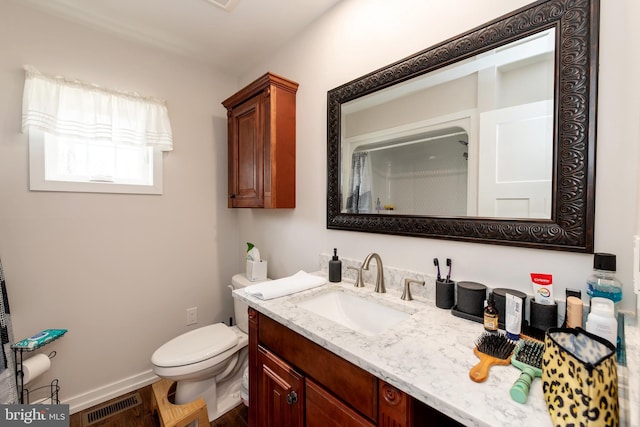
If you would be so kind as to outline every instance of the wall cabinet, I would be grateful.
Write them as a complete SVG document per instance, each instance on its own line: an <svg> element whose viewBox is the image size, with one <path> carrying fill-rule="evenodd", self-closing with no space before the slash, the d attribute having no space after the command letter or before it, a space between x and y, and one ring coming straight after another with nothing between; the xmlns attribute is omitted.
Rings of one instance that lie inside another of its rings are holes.
<svg viewBox="0 0 640 427"><path fill-rule="evenodd" d="M426 421L438 420L440 426L450 425L447 418L440 418L441 414L387 383L268 317L250 308L249 315L249 426L254 427L322 427L343 426L364 427L383 426L406 427L426 425Z"/></svg>
<svg viewBox="0 0 640 427"><path fill-rule="evenodd" d="M296 95L298 83L273 74L267 73L221 103L227 108L228 124L228 206L240 208L295 208L296 150Z"/></svg>

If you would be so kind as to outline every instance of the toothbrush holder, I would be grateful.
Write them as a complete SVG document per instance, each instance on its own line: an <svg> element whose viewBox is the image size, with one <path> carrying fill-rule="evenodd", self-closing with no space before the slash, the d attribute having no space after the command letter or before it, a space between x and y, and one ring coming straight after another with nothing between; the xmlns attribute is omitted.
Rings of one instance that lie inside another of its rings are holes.
<svg viewBox="0 0 640 427"><path fill-rule="evenodd" d="M436 307L443 309L451 309L455 304L455 282L450 280L436 280Z"/></svg>
<svg viewBox="0 0 640 427"><path fill-rule="evenodd" d="M554 328L558 326L557 312L558 308L556 303L550 305L546 304L541 304L532 299L530 301L530 325L535 328L541 331L545 331L550 328Z"/></svg>

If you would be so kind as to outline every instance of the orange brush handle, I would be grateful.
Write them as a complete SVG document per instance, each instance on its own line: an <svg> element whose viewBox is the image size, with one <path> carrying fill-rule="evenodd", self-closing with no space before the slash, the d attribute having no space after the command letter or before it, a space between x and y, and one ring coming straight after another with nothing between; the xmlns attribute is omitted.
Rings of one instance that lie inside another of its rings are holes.
<svg viewBox="0 0 640 427"><path fill-rule="evenodd" d="M474 353L481 361L473 367L469 372L469 378L475 382L483 382L487 379L489 372L490 367L494 365L510 365L510 358L505 359L501 359L482 353L475 346Z"/></svg>

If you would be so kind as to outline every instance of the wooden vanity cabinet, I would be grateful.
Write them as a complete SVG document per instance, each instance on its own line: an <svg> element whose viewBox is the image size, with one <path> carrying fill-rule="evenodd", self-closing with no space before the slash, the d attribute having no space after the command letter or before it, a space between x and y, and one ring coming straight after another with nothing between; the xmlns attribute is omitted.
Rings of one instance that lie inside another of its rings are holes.
<svg viewBox="0 0 640 427"><path fill-rule="evenodd" d="M271 73L267 73L221 103L227 109L228 123L228 207L239 208L295 208L295 189L296 169L295 165L296 147L296 101L297 83Z"/></svg>
<svg viewBox="0 0 640 427"><path fill-rule="evenodd" d="M261 397L257 402L261 416L260 425L272 427L287 426L304 427L304 413L303 409L304 389L303 376L285 362L264 348L258 347L258 369L257 386Z"/></svg>
<svg viewBox="0 0 640 427"><path fill-rule="evenodd" d="M426 425L416 421L416 409L419 403L408 395L270 318L250 308L249 315L249 426L254 427L324 427L341 426L366 427L383 426L406 427Z"/></svg>
<svg viewBox="0 0 640 427"><path fill-rule="evenodd" d="M332 395L321 386L310 379L306 379L305 384L305 415L306 427L325 427L334 425L341 426L368 427L375 427L375 425L366 418L361 416L347 405Z"/></svg>

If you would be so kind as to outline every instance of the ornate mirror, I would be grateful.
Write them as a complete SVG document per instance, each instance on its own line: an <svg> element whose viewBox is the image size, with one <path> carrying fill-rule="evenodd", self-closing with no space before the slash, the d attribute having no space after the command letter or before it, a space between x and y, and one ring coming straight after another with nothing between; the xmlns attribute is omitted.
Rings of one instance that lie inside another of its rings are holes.
<svg viewBox="0 0 640 427"><path fill-rule="evenodd" d="M546 0L535 3L336 88L328 92L328 167L327 228L437 238L592 253L593 243L598 32L599 0Z"/></svg>

